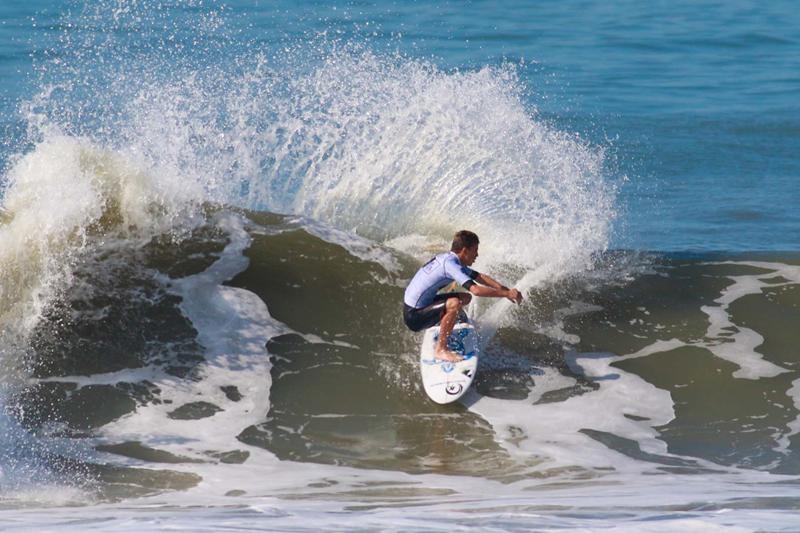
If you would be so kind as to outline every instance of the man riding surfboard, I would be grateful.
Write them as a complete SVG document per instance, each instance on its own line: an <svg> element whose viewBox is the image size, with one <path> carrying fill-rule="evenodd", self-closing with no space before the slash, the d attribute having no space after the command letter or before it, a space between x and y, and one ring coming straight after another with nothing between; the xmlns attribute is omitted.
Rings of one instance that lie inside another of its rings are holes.
<svg viewBox="0 0 800 533"><path fill-rule="evenodd" d="M470 268L478 256L479 239L475 233L467 230L461 230L454 235L451 247L451 251L437 255L420 268L412 279L405 291L403 316L405 324L413 331L419 331L440 324L440 333L434 351L436 359L455 362L461 360L461 356L447 349L447 341L462 310L471 300L471 296L507 298L518 305L523 299L521 293L515 288L509 289L489 276L478 272ZM453 292L438 294L438 291L455 281L470 293Z"/></svg>

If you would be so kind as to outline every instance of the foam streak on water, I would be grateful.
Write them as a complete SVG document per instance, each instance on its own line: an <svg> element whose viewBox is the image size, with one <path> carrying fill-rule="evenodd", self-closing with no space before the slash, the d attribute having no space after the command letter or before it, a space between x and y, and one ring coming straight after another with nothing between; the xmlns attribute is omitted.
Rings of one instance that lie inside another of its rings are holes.
<svg viewBox="0 0 800 533"><path fill-rule="evenodd" d="M733 322L728 309L732 303L748 295L760 294L764 288L787 286L800 282L797 266L755 261L743 262L709 263L714 264L744 265L768 270L768 274L758 274L730 276L732 282L715 301L717 306L702 306L701 310L709 318L708 328L704 339L699 341L691 340L672 339L668 341L659 340L635 353L624 356L628 359L643 357L683 346L702 346L718 357L736 364L740 368L732 375L737 378L755 379L772 377L790 371L766 360L757 350L763 343L764 339L758 332Z"/></svg>
<svg viewBox="0 0 800 533"><path fill-rule="evenodd" d="M235 436L249 425L263 421L269 409L270 369L269 355L265 348L267 340L287 329L270 317L265 304L255 295L247 291L221 285L248 265L242 253L250 241L239 220L231 217L220 220L220 227L230 232L231 242L222 253L221 258L201 274L165 282L182 300L181 308L198 332L197 340L204 346L206 360L199 375L190 380L172 377L153 380L160 390L163 403L138 408L135 414L108 425L104 429L105 436L118 440L139 440L144 435L166 448L178 444L176 451L201 453L210 449L223 450L236 446ZM202 420L176 420L168 415L177 409L197 402L205 402L217 406L219 413ZM233 386L238 393L233 397L225 392L225 388Z"/></svg>

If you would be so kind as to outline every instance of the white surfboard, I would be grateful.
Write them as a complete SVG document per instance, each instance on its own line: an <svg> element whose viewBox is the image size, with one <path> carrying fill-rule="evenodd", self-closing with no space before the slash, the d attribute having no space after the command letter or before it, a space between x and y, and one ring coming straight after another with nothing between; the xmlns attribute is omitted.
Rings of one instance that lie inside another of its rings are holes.
<svg viewBox="0 0 800 533"><path fill-rule="evenodd" d="M423 386L427 395L435 402L441 404L450 403L460 398L469 388L474 378L477 368L479 351L477 333L475 327L471 322L456 324L448 342L448 349L465 357L461 362L451 362L434 359L434 347L438 340L439 330L438 326L430 328L425 331L420 354L420 363Z"/></svg>

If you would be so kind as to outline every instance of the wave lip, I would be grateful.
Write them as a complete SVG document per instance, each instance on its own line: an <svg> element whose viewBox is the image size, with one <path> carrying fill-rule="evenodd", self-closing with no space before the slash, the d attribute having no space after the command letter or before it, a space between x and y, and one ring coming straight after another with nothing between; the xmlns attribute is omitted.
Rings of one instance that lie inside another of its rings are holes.
<svg viewBox="0 0 800 533"><path fill-rule="evenodd" d="M375 239L388 240L410 234L448 235L465 226L485 235L484 260L503 261L529 268L548 263L559 264L553 270L585 267L590 255L607 247L615 214L616 189L609 177L603 150L545 123L525 102L523 85L514 66L486 67L479 70L446 72L426 62L400 57L385 57L353 47L324 54L308 72L288 72L290 77L263 100L272 122L257 143L262 158L255 166L261 169L257 178L248 180L244 200L250 208L302 214Z"/></svg>
<svg viewBox="0 0 800 533"><path fill-rule="evenodd" d="M4 278L0 290L0 323L2 334L10 338L24 339L40 318L43 310L73 280L72 268L84 254L105 239L118 237L145 242L152 236L169 231L175 226L175 220L185 214L186 198L164 193L150 177L121 154L100 149L86 139L54 134L46 137L29 153L20 158L12 167L8 175L8 185L2 200L3 218L0 228L0 267Z"/></svg>

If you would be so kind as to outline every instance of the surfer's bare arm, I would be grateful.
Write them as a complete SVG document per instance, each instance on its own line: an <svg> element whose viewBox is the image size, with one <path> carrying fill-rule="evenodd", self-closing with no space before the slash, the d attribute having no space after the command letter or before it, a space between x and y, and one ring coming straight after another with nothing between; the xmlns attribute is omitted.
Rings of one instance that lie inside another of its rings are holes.
<svg viewBox="0 0 800 533"><path fill-rule="evenodd" d="M478 273L475 278L476 284L470 286L469 291L476 296L489 297L504 297L517 304L521 303L523 298L521 293L515 288L510 289L503 285L486 274Z"/></svg>

